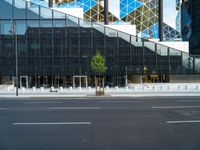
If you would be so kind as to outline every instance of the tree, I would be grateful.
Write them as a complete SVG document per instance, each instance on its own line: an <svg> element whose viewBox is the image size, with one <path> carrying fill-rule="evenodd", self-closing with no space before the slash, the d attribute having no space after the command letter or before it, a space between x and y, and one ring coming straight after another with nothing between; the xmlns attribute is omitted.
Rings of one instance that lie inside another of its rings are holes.
<svg viewBox="0 0 200 150"><path fill-rule="evenodd" d="M101 78L106 71L107 69L105 62L105 59L103 55L102 56L98 50L95 55L92 58L90 63L91 67L91 70L95 73L95 81L96 91L96 95L104 95L104 78ZM101 92L101 88L103 89ZM96 78L96 76L97 76L99 77Z"/></svg>

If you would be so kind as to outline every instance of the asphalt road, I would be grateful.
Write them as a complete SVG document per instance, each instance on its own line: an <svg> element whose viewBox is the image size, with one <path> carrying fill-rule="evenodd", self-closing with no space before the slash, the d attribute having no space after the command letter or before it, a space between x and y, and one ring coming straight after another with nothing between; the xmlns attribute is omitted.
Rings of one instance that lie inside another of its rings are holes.
<svg viewBox="0 0 200 150"><path fill-rule="evenodd" d="M54 98L47 99L45 98L27 98L9 99L11 98L0 99L0 150L200 150L200 97L172 97L154 98L149 98L74 98L76 99Z"/></svg>

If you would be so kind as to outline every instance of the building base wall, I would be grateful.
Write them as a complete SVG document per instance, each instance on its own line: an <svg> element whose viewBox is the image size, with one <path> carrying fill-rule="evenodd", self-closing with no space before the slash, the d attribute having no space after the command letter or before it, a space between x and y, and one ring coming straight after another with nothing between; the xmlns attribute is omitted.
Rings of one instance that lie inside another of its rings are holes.
<svg viewBox="0 0 200 150"><path fill-rule="evenodd" d="M200 75L170 75L170 83L193 83L200 82Z"/></svg>

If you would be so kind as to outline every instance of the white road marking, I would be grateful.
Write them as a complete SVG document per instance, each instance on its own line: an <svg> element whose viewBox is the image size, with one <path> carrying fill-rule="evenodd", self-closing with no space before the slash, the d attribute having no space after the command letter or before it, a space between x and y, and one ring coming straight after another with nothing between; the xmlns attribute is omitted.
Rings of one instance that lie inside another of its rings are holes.
<svg viewBox="0 0 200 150"><path fill-rule="evenodd" d="M200 108L200 106L154 106L156 107L152 107L152 109L176 109L189 108Z"/></svg>
<svg viewBox="0 0 200 150"><path fill-rule="evenodd" d="M200 100L178 100L178 102L200 102Z"/></svg>
<svg viewBox="0 0 200 150"><path fill-rule="evenodd" d="M24 123L13 123L13 125L89 125L93 123L89 122L34 122L26 123L22 122Z"/></svg>
<svg viewBox="0 0 200 150"><path fill-rule="evenodd" d="M6 110L8 108L0 108L0 110Z"/></svg>
<svg viewBox="0 0 200 150"><path fill-rule="evenodd" d="M174 124L187 123L200 123L200 120L188 120L184 121L166 121L166 123L170 124Z"/></svg>
<svg viewBox="0 0 200 150"><path fill-rule="evenodd" d="M104 100L106 101L99 101L102 103L131 103L140 102L138 101L117 101L119 100L112 101L108 101Z"/></svg>
<svg viewBox="0 0 200 150"><path fill-rule="evenodd" d="M26 102L23 104L63 104L65 102Z"/></svg>
<svg viewBox="0 0 200 150"><path fill-rule="evenodd" d="M67 110L94 110L101 109L101 107L50 107L47 109L58 110L64 110L62 109Z"/></svg>

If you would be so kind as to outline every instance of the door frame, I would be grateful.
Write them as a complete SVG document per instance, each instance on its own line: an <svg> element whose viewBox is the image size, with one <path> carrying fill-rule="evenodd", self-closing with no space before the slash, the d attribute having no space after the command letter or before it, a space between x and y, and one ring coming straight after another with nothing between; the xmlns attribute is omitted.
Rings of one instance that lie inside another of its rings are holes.
<svg viewBox="0 0 200 150"><path fill-rule="evenodd" d="M24 88L28 88L28 76L20 76L20 88L22 88L22 79L25 78L26 82L26 87Z"/></svg>
<svg viewBox="0 0 200 150"><path fill-rule="evenodd" d="M74 76L73 77L73 88L75 88L75 79L78 78L79 82L79 87L82 87L82 84L81 79L84 78L85 78L86 84L86 88L88 88L88 81L87 76L83 75L76 75Z"/></svg>

